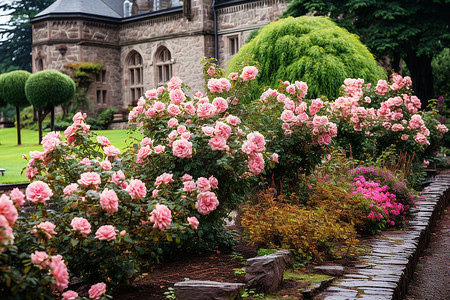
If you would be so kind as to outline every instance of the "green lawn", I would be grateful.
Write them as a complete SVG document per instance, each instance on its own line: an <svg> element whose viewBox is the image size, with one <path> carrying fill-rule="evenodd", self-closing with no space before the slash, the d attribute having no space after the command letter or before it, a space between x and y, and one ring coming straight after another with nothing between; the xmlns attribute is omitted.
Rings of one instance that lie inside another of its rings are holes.
<svg viewBox="0 0 450 300"><path fill-rule="evenodd" d="M21 130L22 138L22 145L18 146L17 143L16 128L9 128L5 129L0 129L0 168L6 169L4 177L0 175L0 184L13 183L28 182L27 178L23 175L19 175L28 162L22 158L22 154L28 155L30 151L38 150L39 151L43 151L42 145L38 145L38 133L39 132L25 129ZM100 135L106 136L114 146L120 149L124 149L126 145L127 136L127 130L106 130L102 131L95 131ZM138 138L142 138L141 134L135 133L134 136Z"/></svg>

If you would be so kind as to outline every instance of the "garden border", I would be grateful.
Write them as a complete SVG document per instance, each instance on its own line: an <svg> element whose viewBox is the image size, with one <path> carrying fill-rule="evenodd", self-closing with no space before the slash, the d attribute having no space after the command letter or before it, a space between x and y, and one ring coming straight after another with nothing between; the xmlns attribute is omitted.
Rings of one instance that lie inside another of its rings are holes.
<svg viewBox="0 0 450 300"><path fill-rule="evenodd" d="M429 186L425 188L422 195L426 197L416 203L416 208L412 209L414 216L402 229L387 230L368 240L371 252L361 256L353 267L346 269L342 277L336 280L321 294L316 298L329 300L352 299L402 299L406 296L408 284L412 277L420 256L428 245L431 233L440 215L450 202L450 173L437 174Z"/></svg>

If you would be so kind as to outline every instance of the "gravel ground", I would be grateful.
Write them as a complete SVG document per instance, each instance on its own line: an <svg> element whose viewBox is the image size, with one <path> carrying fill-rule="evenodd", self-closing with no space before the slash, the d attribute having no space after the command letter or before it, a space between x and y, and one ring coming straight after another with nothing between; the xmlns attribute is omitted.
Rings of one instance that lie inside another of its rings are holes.
<svg viewBox="0 0 450 300"><path fill-rule="evenodd" d="M429 246L424 252L423 256L419 260L414 276L408 287L408 293L405 300L450 300L450 212L450 205L438 221L432 233Z"/></svg>

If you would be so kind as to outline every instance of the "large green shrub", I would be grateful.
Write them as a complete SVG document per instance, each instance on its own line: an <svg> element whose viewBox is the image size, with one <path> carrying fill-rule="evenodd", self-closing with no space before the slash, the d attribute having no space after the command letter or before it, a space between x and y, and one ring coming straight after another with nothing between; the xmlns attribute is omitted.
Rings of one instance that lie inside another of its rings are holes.
<svg viewBox="0 0 450 300"><path fill-rule="evenodd" d="M345 78L362 78L366 81L375 82L386 77L383 69L378 66L373 56L359 40L358 36L351 34L346 30L339 27L328 18L322 17L309 17L305 16L298 18L290 18L277 21L265 26L257 36L249 43L243 46L239 53L230 62L228 72L236 71L238 64L247 59L248 53L253 54L253 59L261 65L260 74L258 78L258 83L261 87L268 86L276 86L280 80L294 81L299 80L306 82L309 86L308 97L315 97L326 96L330 98L338 96L338 90Z"/></svg>
<svg viewBox="0 0 450 300"><path fill-rule="evenodd" d="M68 76L56 70L45 70L34 74L30 77L25 86L26 95L29 101L38 109L43 109L49 106L57 106L71 99L75 92L76 86L73 80Z"/></svg>
<svg viewBox="0 0 450 300"><path fill-rule="evenodd" d="M27 81L31 74L26 71L19 70L7 73L0 76L0 98L12 105L16 107L17 133L17 137L18 145L22 144L21 143L20 128L20 106L28 105L29 103L26 97L24 88Z"/></svg>

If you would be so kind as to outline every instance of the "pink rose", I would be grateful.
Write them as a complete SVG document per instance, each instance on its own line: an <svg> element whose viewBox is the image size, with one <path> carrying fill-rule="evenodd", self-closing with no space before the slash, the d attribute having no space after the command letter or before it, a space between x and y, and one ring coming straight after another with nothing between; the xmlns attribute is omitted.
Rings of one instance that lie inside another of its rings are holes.
<svg viewBox="0 0 450 300"><path fill-rule="evenodd" d="M150 138L146 137L145 137L141 140L140 145L141 147L150 146L154 145L153 144L153 142Z"/></svg>
<svg viewBox="0 0 450 300"><path fill-rule="evenodd" d="M79 163L79 164L84 165L91 165L91 163L89 159L87 158L83 158Z"/></svg>
<svg viewBox="0 0 450 300"><path fill-rule="evenodd" d="M187 220L189 224L193 229L197 229L199 224L199 222L197 218L195 217L188 217Z"/></svg>
<svg viewBox="0 0 450 300"><path fill-rule="evenodd" d="M251 154L250 154L248 162L248 167L251 172L256 175L260 174L264 169L264 161L263 157L261 153L253 153Z"/></svg>
<svg viewBox="0 0 450 300"><path fill-rule="evenodd" d="M89 294L89 298L94 299L100 299L106 292L106 284L102 282L100 283L99 283L92 285L88 292Z"/></svg>
<svg viewBox="0 0 450 300"><path fill-rule="evenodd" d="M113 173L111 180L122 188L126 188L128 184L126 181L124 181L122 180L126 178L124 173L120 170L118 171Z"/></svg>
<svg viewBox="0 0 450 300"><path fill-rule="evenodd" d="M57 289L60 291L62 291L68 287L69 281L69 274L67 268L61 255L54 255L56 256L51 256L49 265L50 269L50 273L55 277Z"/></svg>
<svg viewBox="0 0 450 300"><path fill-rule="evenodd" d="M194 115L196 111L196 109L192 101L184 103L183 102L183 106L185 110L186 110L189 115Z"/></svg>
<svg viewBox="0 0 450 300"><path fill-rule="evenodd" d="M99 163L99 164L103 170L110 170L112 169L112 165L110 161L109 160L105 160L100 162Z"/></svg>
<svg viewBox="0 0 450 300"><path fill-rule="evenodd" d="M78 293L74 291L70 290L67 291L62 294L63 300L74 300L78 298Z"/></svg>
<svg viewBox="0 0 450 300"><path fill-rule="evenodd" d="M159 190L158 189L154 189L152 192L152 197L155 198L158 196L159 192Z"/></svg>
<svg viewBox="0 0 450 300"><path fill-rule="evenodd" d="M174 89L176 90L171 90L169 94L170 100L171 98L171 103L176 104L176 105L180 104L186 100L185 94L184 94L182 90L178 89Z"/></svg>
<svg viewBox="0 0 450 300"><path fill-rule="evenodd" d="M10 193L10 195L9 195L11 199L16 205L18 207L22 206L24 204L25 200L25 196L18 188L14 188Z"/></svg>
<svg viewBox="0 0 450 300"><path fill-rule="evenodd" d="M290 85L286 87L286 92L291 93L289 94L294 94L295 92L295 85L293 84Z"/></svg>
<svg viewBox="0 0 450 300"><path fill-rule="evenodd" d="M200 214L204 215L208 214L216 209L219 204L219 202L216 197L215 193L208 191L207 192L203 192L198 194L197 196L197 200L195 204L195 206L197 210Z"/></svg>
<svg viewBox="0 0 450 300"><path fill-rule="evenodd" d="M186 175L185 173L182 177L182 181L189 181L193 180L193 177L190 175L186 173Z"/></svg>
<svg viewBox="0 0 450 300"><path fill-rule="evenodd" d="M221 79L212 78L210 80L209 78L207 85L211 93L222 93L223 91L223 86L220 80Z"/></svg>
<svg viewBox="0 0 450 300"><path fill-rule="evenodd" d="M426 136L421 133L417 133L415 140L418 144L423 145L430 145L429 141L427 140Z"/></svg>
<svg viewBox="0 0 450 300"><path fill-rule="evenodd" d="M45 183L41 181L36 181L29 184L26 190L27 201L28 200L34 203L45 203L53 194L49 186Z"/></svg>
<svg viewBox="0 0 450 300"><path fill-rule="evenodd" d="M87 116L85 113L83 114L80 112L79 112L74 115L73 119L72 119L75 124L80 124L84 121Z"/></svg>
<svg viewBox="0 0 450 300"><path fill-rule="evenodd" d="M239 78L239 74L237 72L233 72L229 74L228 78L231 80L237 80Z"/></svg>
<svg viewBox="0 0 450 300"><path fill-rule="evenodd" d="M230 126L223 122L217 121L215 126L215 130L214 131L216 135L225 139L228 139L231 134L232 129L231 128Z"/></svg>
<svg viewBox="0 0 450 300"><path fill-rule="evenodd" d="M158 228L163 231L168 227L170 226L172 219L171 211L170 210L166 205L162 205L158 203L157 205L156 203L155 209L151 212L151 216L149 217L149 221L153 223L154 223L153 228Z"/></svg>
<svg viewBox="0 0 450 300"><path fill-rule="evenodd" d="M150 100L156 100L158 99L158 95L156 94L158 94L156 89L150 89L152 90L147 90L145 93L145 97L146 97Z"/></svg>
<svg viewBox="0 0 450 300"><path fill-rule="evenodd" d="M241 75L239 76L245 81L249 81L253 79L257 76L258 72L257 68L253 66L247 66L245 67L244 67Z"/></svg>
<svg viewBox="0 0 450 300"><path fill-rule="evenodd" d="M123 237L124 236L126 235L126 230L121 230L123 231L120 231L119 235Z"/></svg>
<svg viewBox="0 0 450 300"><path fill-rule="evenodd" d="M165 146L159 145L154 148L154 152L157 154L159 154L163 152L164 152L165 148Z"/></svg>
<svg viewBox="0 0 450 300"><path fill-rule="evenodd" d="M50 132L43 138L41 144L42 144L44 149L46 152L50 152L57 148L60 145L61 141L61 134L58 132Z"/></svg>
<svg viewBox="0 0 450 300"><path fill-rule="evenodd" d="M175 118L171 118L168 122L168 127L171 128L172 128L178 125L178 120Z"/></svg>
<svg viewBox="0 0 450 300"><path fill-rule="evenodd" d="M186 132L187 130L186 126L182 125L179 125L177 128L177 130L178 134L182 134Z"/></svg>
<svg viewBox="0 0 450 300"><path fill-rule="evenodd" d="M88 220L82 217L74 217L71 222L72 230L76 232L79 232L82 236L87 237L88 234L91 233L91 225L88 221Z"/></svg>
<svg viewBox="0 0 450 300"><path fill-rule="evenodd" d="M214 66L210 66L208 70L207 69L207 74L210 76L214 76L215 72L215 68Z"/></svg>
<svg viewBox="0 0 450 300"><path fill-rule="evenodd" d="M31 230L38 238L40 235L38 229L41 229L44 233L46 238L49 239L54 235L58 233L53 230L57 227L53 223L46 221L44 222L42 222L32 228Z"/></svg>
<svg viewBox="0 0 450 300"><path fill-rule="evenodd" d="M104 210L111 215L115 212L119 211L118 210L118 200L119 200L115 191L114 190L110 190L106 187L100 195L100 203L103 209Z"/></svg>
<svg viewBox="0 0 450 300"><path fill-rule="evenodd" d="M209 179L208 179L211 186L211 188L216 189L218 188L218 182L217 178L213 177L215 176L210 176Z"/></svg>
<svg viewBox="0 0 450 300"><path fill-rule="evenodd" d="M217 109L217 113L221 113L226 111L228 109L228 105L227 101L223 98L221 97L217 97L219 98L215 98L212 103L216 108Z"/></svg>
<svg viewBox="0 0 450 300"><path fill-rule="evenodd" d="M94 172L86 172L82 174L81 173L80 179L77 181L80 185L88 187L88 186L93 185L97 190L97 187L101 184L101 180L100 175Z"/></svg>
<svg viewBox="0 0 450 300"><path fill-rule="evenodd" d="M141 180L133 179L131 179L129 184L126 188L125 191L130 195L132 199L141 199L145 197L147 192L146 186L145 185Z"/></svg>
<svg viewBox="0 0 450 300"><path fill-rule="evenodd" d="M239 117L231 115L228 115L226 119L226 120L230 125L235 126L236 126L241 123L241 121Z"/></svg>
<svg viewBox="0 0 450 300"><path fill-rule="evenodd" d="M169 91L182 88L181 87L183 82L182 81L179 77L175 76L173 76L170 80L168 84L168 89Z"/></svg>
<svg viewBox="0 0 450 300"><path fill-rule="evenodd" d="M12 229L8 221L4 216L0 214L0 245L5 245L13 242L14 240L13 230ZM0 252L1 253L3 249L1 249Z"/></svg>
<svg viewBox="0 0 450 300"><path fill-rule="evenodd" d="M100 240L104 240L108 241L115 240L117 235L115 231L115 227L111 225L102 225L96 232L96 236L94 237Z"/></svg>
<svg viewBox="0 0 450 300"><path fill-rule="evenodd" d="M178 140L174 141L172 146L173 150L173 155L176 156L180 158L190 158L192 155L192 143L184 139L180 139L182 140Z"/></svg>
<svg viewBox="0 0 450 300"><path fill-rule="evenodd" d="M107 137L103 136L97 136L97 143L98 143L103 146L107 146L111 145L111 144Z"/></svg>
<svg viewBox="0 0 450 300"><path fill-rule="evenodd" d="M173 174L165 173L162 174L156 178L155 183L156 186L158 186L162 184L163 183L167 184L167 185L171 183L172 182L174 182L173 178Z"/></svg>
<svg viewBox="0 0 450 300"><path fill-rule="evenodd" d="M227 147L226 140L223 138L219 136L215 136L208 141L208 145L210 146L212 151L219 151L227 149Z"/></svg>
<svg viewBox="0 0 450 300"><path fill-rule="evenodd" d="M46 155L46 153L44 152L34 151L30 151L30 153L29 153L31 158L37 160L44 160Z"/></svg>
<svg viewBox="0 0 450 300"><path fill-rule="evenodd" d="M280 119L284 122L295 122L297 121L297 117L294 115L293 111L289 110L284 110L281 115Z"/></svg>
<svg viewBox="0 0 450 300"><path fill-rule="evenodd" d="M207 178L203 177L199 177L196 182L197 187L200 192L205 192L210 190L211 189L211 185L209 180Z"/></svg>
<svg viewBox="0 0 450 300"><path fill-rule="evenodd" d="M194 191L197 187L194 181L192 180L188 181L184 181L183 184L184 186L183 191L186 192L190 192Z"/></svg>
<svg viewBox="0 0 450 300"><path fill-rule="evenodd" d="M408 140L409 136L410 135L403 134L401 137L401 139L405 141Z"/></svg>
<svg viewBox="0 0 450 300"><path fill-rule="evenodd" d="M208 136L213 136L214 132L214 127L208 126L204 126L201 128L205 135Z"/></svg>
<svg viewBox="0 0 450 300"><path fill-rule="evenodd" d="M148 144L147 146L141 147L138 152L137 155L137 163L141 163L143 162L143 158L145 158L151 154L153 152Z"/></svg>
<svg viewBox="0 0 450 300"><path fill-rule="evenodd" d="M118 155L121 154L120 150L117 148L113 146L106 146L108 147L104 147L103 150L106 156L107 155L109 157L113 157L117 158Z"/></svg>
<svg viewBox="0 0 450 300"><path fill-rule="evenodd" d="M161 111L165 110L166 106L163 102L159 101L156 101L153 106L153 108L154 108L156 112L163 112Z"/></svg>
<svg viewBox="0 0 450 300"><path fill-rule="evenodd" d="M197 110L197 115L201 118L209 118L215 115L217 110L216 106L212 105L214 104L209 103L205 102L207 103L202 103L198 105Z"/></svg>
<svg viewBox="0 0 450 300"><path fill-rule="evenodd" d="M148 108L145 112L145 115L148 117L152 117L156 114L156 110L152 107Z"/></svg>
<svg viewBox="0 0 450 300"><path fill-rule="evenodd" d="M173 116L175 116L181 113L181 111L178 105L172 104L170 104L167 109L168 113Z"/></svg>
<svg viewBox="0 0 450 300"><path fill-rule="evenodd" d="M33 264L39 266L39 267L41 270L46 268L47 267L47 263L46 261L48 257L48 255L46 252L42 251L36 251L30 255L31 261Z"/></svg>
<svg viewBox="0 0 450 300"><path fill-rule="evenodd" d="M64 188L63 192L65 195L69 195L74 193L77 192L78 184L74 183L70 184Z"/></svg>
<svg viewBox="0 0 450 300"><path fill-rule="evenodd" d="M273 153L272 156L272 161L276 162L274 163L279 163L279 155L277 153Z"/></svg>

